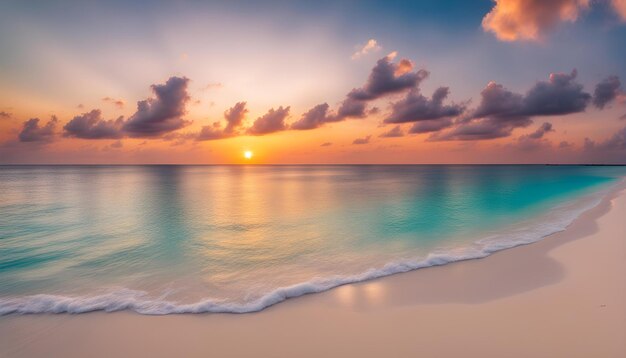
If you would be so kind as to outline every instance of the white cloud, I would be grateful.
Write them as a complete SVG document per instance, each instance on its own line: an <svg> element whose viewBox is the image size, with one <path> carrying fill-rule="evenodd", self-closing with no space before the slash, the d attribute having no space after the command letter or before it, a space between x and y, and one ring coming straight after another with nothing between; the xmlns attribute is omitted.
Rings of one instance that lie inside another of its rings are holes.
<svg viewBox="0 0 626 358"><path fill-rule="evenodd" d="M351 57L353 60L365 55L371 52L375 52L380 50L382 46L379 46L377 41L374 39L369 39L363 46L359 46L359 50L354 53Z"/></svg>

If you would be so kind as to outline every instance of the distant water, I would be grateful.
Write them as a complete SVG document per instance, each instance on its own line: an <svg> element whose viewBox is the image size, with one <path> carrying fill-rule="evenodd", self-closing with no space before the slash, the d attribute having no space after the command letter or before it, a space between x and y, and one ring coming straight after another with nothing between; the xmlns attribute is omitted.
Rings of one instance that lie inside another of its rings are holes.
<svg viewBox="0 0 626 358"><path fill-rule="evenodd" d="M325 290L339 285L463 259L483 257L494 251L532 242L565 228L579 214L598 203L602 194L626 175L625 167L475 166L0 166L0 314L131 309L140 313L157 314L184 312L253 312L290 297Z"/></svg>

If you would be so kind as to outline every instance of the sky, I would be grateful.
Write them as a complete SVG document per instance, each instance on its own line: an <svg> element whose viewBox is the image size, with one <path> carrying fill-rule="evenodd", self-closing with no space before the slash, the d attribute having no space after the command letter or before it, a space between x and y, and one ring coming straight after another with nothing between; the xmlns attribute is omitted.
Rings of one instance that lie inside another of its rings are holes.
<svg viewBox="0 0 626 358"><path fill-rule="evenodd" d="M370 1L20 1L4 0L0 4L0 164L344 164L553 163L626 163L626 0L494 0Z"/></svg>

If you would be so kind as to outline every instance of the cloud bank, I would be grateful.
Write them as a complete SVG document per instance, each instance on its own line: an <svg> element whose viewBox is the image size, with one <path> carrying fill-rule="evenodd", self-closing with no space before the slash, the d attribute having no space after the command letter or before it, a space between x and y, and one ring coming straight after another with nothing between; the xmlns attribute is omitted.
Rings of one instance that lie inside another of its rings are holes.
<svg viewBox="0 0 626 358"><path fill-rule="evenodd" d="M570 74L554 73L550 75L548 81L539 81L529 89L525 95L517 94L494 82L490 82L481 93L481 100L477 108L467 116L458 120L452 130L443 133L435 132L429 140L481 140L508 137L514 129L529 126L534 116L548 116L565 115L585 111L592 98L590 94L585 92L582 85L575 81L578 72L574 69Z"/></svg>
<svg viewBox="0 0 626 358"><path fill-rule="evenodd" d="M424 69L415 70L411 61L404 59L394 62L396 55L393 53L378 60L364 84L348 92L334 112L326 102L316 105L305 112L294 123L287 124L291 106L281 106L267 111L246 128L247 102L241 101L223 112L224 121L217 121L194 132L180 133L191 122L185 119L186 107L190 100L188 90L189 78L171 76L165 83L152 85L153 96L137 102L137 110L129 118L105 119L98 108L75 116L63 126L62 136L90 140L111 139L118 140L106 148L120 148L122 144L119 139L130 137L160 138L178 145L190 140L199 141L223 139L243 135L261 136L287 130L310 130L351 118L364 118L370 114L382 112L383 123L394 125L376 136L383 138L395 138L413 134L429 133L427 141L472 141L508 137L517 129L531 127L536 117L561 116L585 111L591 105L601 110L624 94L618 76L608 76L596 85L592 95L584 90L583 85L577 81L578 74L575 69L568 73L551 73L547 80L536 81L525 93L517 93L496 82L489 82L480 94L480 100L474 108L469 107L470 102L455 103L448 100L451 90L446 86L437 87L429 97L422 94L420 86L430 73ZM50 142L54 140L58 120L54 118L44 125L36 118L25 121L18 137L21 142ZM526 150L552 146L545 136L553 131L551 123L545 122L534 131L519 137L507 145ZM597 151L620 148L624 134L620 132L601 142L587 141L587 147ZM387 111L375 107L367 108L372 101L391 98ZM354 145L370 144L372 135L353 140ZM403 123L411 123L410 127L402 129Z"/></svg>

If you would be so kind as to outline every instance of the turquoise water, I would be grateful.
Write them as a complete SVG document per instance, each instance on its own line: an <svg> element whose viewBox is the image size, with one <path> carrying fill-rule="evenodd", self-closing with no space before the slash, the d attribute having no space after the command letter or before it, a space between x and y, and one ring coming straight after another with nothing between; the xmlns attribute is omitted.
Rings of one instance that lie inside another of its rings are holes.
<svg viewBox="0 0 626 358"><path fill-rule="evenodd" d="M601 195L626 175L625 167L531 166L0 166L0 314L19 312L77 312L126 309L155 314L181 312L245 312L258 310L292 296L326 290L337 285L462 259L483 257L497 250L535 241L568 225L580 213L597 203Z"/></svg>

